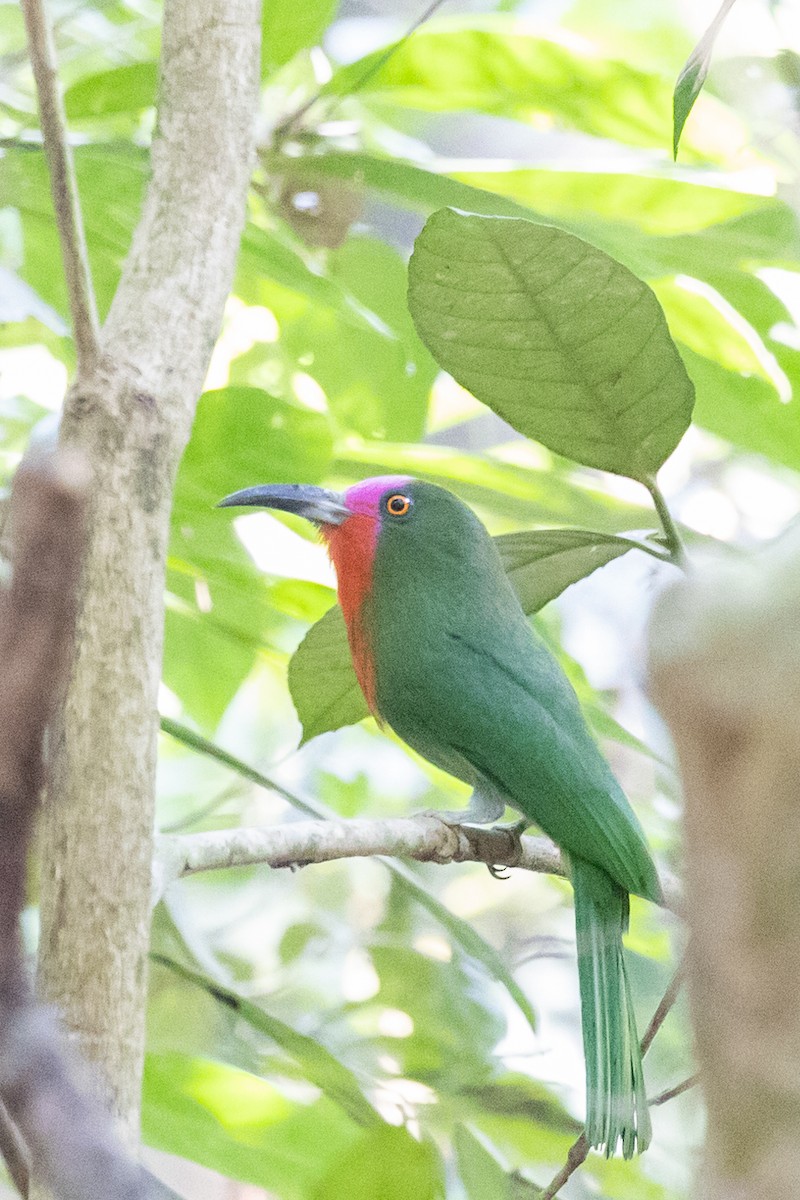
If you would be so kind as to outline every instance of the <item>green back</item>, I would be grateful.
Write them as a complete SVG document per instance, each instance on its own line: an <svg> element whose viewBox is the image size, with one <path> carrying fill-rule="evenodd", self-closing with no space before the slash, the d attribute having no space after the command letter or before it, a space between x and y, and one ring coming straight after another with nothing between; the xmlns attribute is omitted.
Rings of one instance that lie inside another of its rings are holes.
<svg viewBox="0 0 800 1200"><path fill-rule="evenodd" d="M415 481L406 488L415 503L406 517L384 517L374 564L373 588L367 614L375 662L379 712L401 738L430 761L475 786L484 778L564 850L599 865L627 891L656 899L660 890L639 822L589 732L574 691L552 655L531 628L506 577L493 542L476 516L452 494L434 485Z"/></svg>

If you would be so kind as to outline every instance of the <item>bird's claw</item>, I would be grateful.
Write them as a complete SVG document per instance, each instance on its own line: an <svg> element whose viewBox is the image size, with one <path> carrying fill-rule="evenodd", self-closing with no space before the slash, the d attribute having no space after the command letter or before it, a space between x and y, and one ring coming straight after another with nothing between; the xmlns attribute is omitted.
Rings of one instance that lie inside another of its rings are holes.
<svg viewBox="0 0 800 1200"><path fill-rule="evenodd" d="M500 880L508 880L510 876L508 867L495 865L487 864L487 868L493 879Z"/></svg>

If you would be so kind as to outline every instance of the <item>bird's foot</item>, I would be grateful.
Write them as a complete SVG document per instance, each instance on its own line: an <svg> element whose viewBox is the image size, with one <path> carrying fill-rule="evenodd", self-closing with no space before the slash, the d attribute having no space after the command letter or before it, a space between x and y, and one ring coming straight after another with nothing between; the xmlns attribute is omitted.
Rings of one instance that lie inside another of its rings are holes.
<svg viewBox="0 0 800 1200"><path fill-rule="evenodd" d="M513 865L521 859L522 851L521 836L530 823L524 817L514 822L497 824L493 826L491 832L497 832L502 833L510 837L512 845L512 852L509 856L507 865L503 866L493 865L487 865L489 871L493 878L501 880L509 879L508 869L509 865Z"/></svg>
<svg viewBox="0 0 800 1200"><path fill-rule="evenodd" d="M499 865L486 864L490 874L494 879L504 881L510 879L509 868L506 866L497 866Z"/></svg>

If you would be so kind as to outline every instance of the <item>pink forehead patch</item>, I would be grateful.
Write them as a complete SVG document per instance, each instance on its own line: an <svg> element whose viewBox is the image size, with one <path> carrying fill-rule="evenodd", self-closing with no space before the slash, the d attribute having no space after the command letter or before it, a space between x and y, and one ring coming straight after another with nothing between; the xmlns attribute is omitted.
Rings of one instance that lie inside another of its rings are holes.
<svg viewBox="0 0 800 1200"><path fill-rule="evenodd" d="M347 506L355 513L371 516L377 516L380 498L391 488L401 489L411 481L411 477L389 475L369 478L349 488L345 493L344 499Z"/></svg>

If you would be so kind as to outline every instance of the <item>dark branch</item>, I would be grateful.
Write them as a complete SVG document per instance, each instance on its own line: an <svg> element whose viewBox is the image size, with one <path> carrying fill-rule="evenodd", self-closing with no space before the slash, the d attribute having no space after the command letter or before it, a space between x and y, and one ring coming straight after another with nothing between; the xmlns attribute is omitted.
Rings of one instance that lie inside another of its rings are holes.
<svg viewBox="0 0 800 1200"><path fill-rule="evenodd" d="M27 974L18 920L25 900L26 866L40 792L44 782L43 737L64 684L75 619L75 606L83 544L87 474L82 460L69 453L33 459L17 471L10 516L14 566L11 586L0 594L0 823L4 835L0 841L0 1096L10 1119L7 1127L22 1139L6 1157L13 1174L12 1158L26 1144L32 1169L60 1200L144 1200L152 1194L141 1172L119 1149L108 1119L72 1082L53 1020L34 1000ZM24 1165L24 1158L16 1162L19 1186Z"/></svg>

